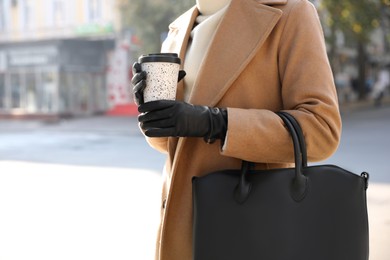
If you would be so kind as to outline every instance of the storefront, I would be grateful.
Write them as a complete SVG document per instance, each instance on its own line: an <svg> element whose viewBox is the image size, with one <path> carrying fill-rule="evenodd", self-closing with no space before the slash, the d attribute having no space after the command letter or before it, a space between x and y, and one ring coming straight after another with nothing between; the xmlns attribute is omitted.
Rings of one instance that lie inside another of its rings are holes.
<svg viewBox="0 0 390 260"><path fill-rule="evenodd" d="M107 52L114 48L114 40L95 40L73 39L71 40L60 40L16 43L0 45L0 116L51 116L74 115L88 115L103 112L107 109L107 93L105 84L107 60Z"/></svg>

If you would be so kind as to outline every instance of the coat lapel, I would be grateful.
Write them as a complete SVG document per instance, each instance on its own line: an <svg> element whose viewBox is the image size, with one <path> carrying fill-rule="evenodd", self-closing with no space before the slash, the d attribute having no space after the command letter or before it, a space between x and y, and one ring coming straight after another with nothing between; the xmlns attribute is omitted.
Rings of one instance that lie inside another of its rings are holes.
<svg viewBox="0 0 390 260"><path fill-rule="evenodd" d="M282 14L281 10L265 5L263 3L272 4L281 4L286 2L286 0L268 0L248 1L232 0L231 4L228 8L220 24L217 29L216 35L212 42L206 55L190 97L190 103L215 106L242 71L254 56L265 41L276 24Z"/></svg>
<svg viewBox="0 0 390 260"><path fill-rule="evenodd" d="M168 38L164 43L162 47L162 51L166 52L170 52L177 53L182 60L184 59L185 53L190 35L192 29L196 18L198 16L199 12L195 6L194 6L182 15L179 18L169 25L170 32L169 33ZM169 37L172 37L173 40L169 41Z"/></svg>
<svg viewBox="0 0 390 260"><path fill-rule="evenodd" d="M182 15L171 24L169 26L170 31L169 32L168 37L164 42L162 46L161 52L177 53L182 60L181 69L183 66L186 50L188 45L189 39L195 20L199 13L198 9L194 6L189 10ZM176 98L178 100L183 100L184 94L184 82L183 80L178 83Z"/></svg>
<svg viewBox="0 0 390 260"><path fill-rule="evenodd" d="M215 106L238 76L260 48L278 21L282 14L281 10L265 5L266 4L286 4L286 0L264 0L250 1L232 0L231 4L228 8L225 15L217 29L216 36L210 46L203 65L200 69L198 78L190 97L190 103ZM196 18L199 13L196 7L193 7L174 23L170 27L171 31L183 31L183 33L175 35L174 45L176 47L167 50L178 53L182 60L184 60L188 40ZM172 163L172 172L176 172L177 162L186 138L179 138L172 148L171 155L175 159ZM183 97L183 80L178 84L177 99L182 101Z"/></svg>
<svg viewBox="0 0 390 260"><path fill-rule="evenodd" d="M200 69L198 79L195 83L194 90L190 97L190 102L194 104L199 104L215 106L229 88L231 84L238 76L260 48L282 15L282 11L264 4L286 4L286 0L264 0L250 1L232 0L231 5L228 9L217 30L216 36L210 46L203 65ZM176 50L180 53L180 57L184 60L188 40L196 17L199 13L197 9L193 8L187 12L177 24L172 24L171 30L179 26L185 33L175 36ZM186 138L179 138L175 144L171 152L173 159L171 172L173 173L172 182L174 182L176 169ZM182 100L182 91L183 81L181 81L178 87L178 99Z"/></svg>

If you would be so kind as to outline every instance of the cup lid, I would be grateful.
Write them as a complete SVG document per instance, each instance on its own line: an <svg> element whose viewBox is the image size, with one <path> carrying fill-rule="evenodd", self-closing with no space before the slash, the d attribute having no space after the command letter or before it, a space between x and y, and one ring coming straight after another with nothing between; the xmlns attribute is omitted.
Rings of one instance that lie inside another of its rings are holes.
<svg viewBox="0 0 390 260"><path fill-rule="evenodd" d="M142 55L138 60L139 63L152 62L165 62L181 64L181 60L180 59L176 53L154 53L152 54Z"/></svg>

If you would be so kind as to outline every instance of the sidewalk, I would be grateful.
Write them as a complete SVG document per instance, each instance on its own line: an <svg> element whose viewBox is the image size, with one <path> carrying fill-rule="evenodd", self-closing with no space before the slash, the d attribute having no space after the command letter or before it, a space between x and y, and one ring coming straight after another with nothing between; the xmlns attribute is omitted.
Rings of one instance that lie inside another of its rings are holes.
<svg viewBox="0 0 390 260"><path fill-rule="evenodd" d="M340 110L342 115L347 115L354 112L364 110L372 109L376 109L377 108L374 103L374 100L368 99L366 100L361 100L363 101L358 100L340 104ZM383 98L382 102L381 107L389 107L390 105L390 95L388 95Z"/></svg>
<svg viewBox="0 0 390 260"><path fill-rule="evenodd" d="M138 126L137 117L121 116L111 116L101 115L103 116L80 117L65 119L60 119L56 121L51 121L27 119L0 119L0 132L15 131L32 131L39 130L65 132L100 132L109 134L130 135L141 135Z"/></svg>
<svg viewBox="0 0 390 260"><path fill-rule="evenodd" d="M160 176L157 172L140 169L108 168L76 166L9 161L0 161L0 259L15 260L84 260L88 259L101 260L126 260L130 259L139 260L152 260L154 255L155 240L154 239L157 228L159 212Z"/></svg>
<svg viewBox="0 0 390 260"><path fill-rule="evenodd" d="M368 200L369 223L370 233L370 260L389 260L390 258L390 190L390 184L375 183L371 183L368 188L367 194Z"/></svg>

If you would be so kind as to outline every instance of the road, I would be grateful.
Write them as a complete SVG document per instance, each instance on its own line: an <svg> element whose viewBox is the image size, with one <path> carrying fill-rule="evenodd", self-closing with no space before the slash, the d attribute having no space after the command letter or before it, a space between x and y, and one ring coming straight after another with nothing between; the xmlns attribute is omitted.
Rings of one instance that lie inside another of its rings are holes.
<svg viewBox="0 0 390 260"><path fill-rule="evenodd" d="M10 121L0 122L0 160L12 160L33 162L54 163L72 165L81 165L103 167L140 168L161 172L165 156L157 152L148 146L139 131L135 118L107 117L94 117L82 119L65 120L55 124L46 124L35 121L22 122L18 121ZM343 116L343 131L340 146L336 153L329 159L323 163L332 163L343 166L354 172L368 171L371 175L371 182L385 182L390 183L390 164L387 163L390 157L390 107L378 109L371 109L348 113Z"/></svg>
<svg viewBox="0 0 390 260"><path fill-rule="evenodd" d="M34 162L103 167L136 168L146 169L161 172L166 157L148 146L138 128L136 118L114 117L92 117L90 118L81 118L70 120L66 120L56 123L45 123L34 121L7 121L0 125L0 158L3 160L12 160Z"/></svg>
<svg viewBox="0 0 390 260"><path fill-rule="evenodd" d="M91 117L59 121L55 123L35 121L16 121L4 120L0 121L0 259L14 260L41 259L152 259L153 240L159 206L160 176L165 156L155 151L148 146L139 131L135 118L107 117ZM343 132L339 150L325 162L339 165L356 173L367 171L371 174L368 196L371 237L371 260L386 260L390 259L390 190L390 106L378 109L368 109L343 113Z"/></svg>

